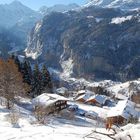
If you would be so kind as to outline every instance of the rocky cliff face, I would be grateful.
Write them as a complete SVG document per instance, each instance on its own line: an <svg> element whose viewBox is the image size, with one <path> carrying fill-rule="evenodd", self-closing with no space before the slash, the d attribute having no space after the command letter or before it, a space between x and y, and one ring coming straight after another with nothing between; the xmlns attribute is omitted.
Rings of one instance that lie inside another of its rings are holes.
<svg viewBox="0 0 140 140"><path fill-rule="evenodd" d="M139 55L140 57L140 37L140 11L124 12L120 10L112 9L96 8L90 6L78 11L71 11L64 13L53 13L45 17L41 22L36 24L31 33L28 40L28 46L26 50L26 55L35 59L39 57L39 61L45 61L48 66L58 69L69 75L72 74L78 76L83 76L91 78L103 79L124 80L133 79L140 76L139 64L140 60Z"/></svg>

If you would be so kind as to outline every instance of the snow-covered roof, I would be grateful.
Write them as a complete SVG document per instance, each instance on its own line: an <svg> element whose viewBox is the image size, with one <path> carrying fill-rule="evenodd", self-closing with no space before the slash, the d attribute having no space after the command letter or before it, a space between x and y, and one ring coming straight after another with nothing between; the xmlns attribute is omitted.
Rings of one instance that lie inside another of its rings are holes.
<svg viewBox="0 0 140 140"><path fill-rule="evenodd" d="M63 87L56 89L56 92L59 94L64 94L69 90L67 88Z"/></svg>
<svg viewBox="0 0 140 140"><path fill-rule="evenodd" d="M89 92L89 93L84 94L78 97L76 100L80 100L81 99L85 100L85 102L88 102L94 99L95 100L99 103L102 104L104 104L107 99L107 97L102 95L94 95L93 92Z"/></svg>
<svg viewBox="0 0 140 140"><path fill-rule="evenodd" d="M95 99L98 103L103 104L104 104L107 99L107 97L106 96L98 95L94 97L96 98Z"/></svg>
<svg viewBox="0 0 140 140"><path fill-rule="evenodd" d="M94 92L89 90L85 90L86 95L87 94L92 94L90 95L96 94Z"/></svg>
<svg viewBox="0 0 140 140"><path fill-rule="evenodd" d="M137 112L134 107L135 105L135 103L128 100L122 100L121 102L120 100L116 106L111 108L111 109L108 113L107 117L111 117L120 116L124 117L125 119L129 119L131 116L136 117L137 116Z"/></svg>
<svg viewBox="0 0 140 140"><path fill-rule="evenodd" d="M129 97L125 97L127 96L122 94L118 93L117 93L115 97L116 98L122 100L127 100L128 98Z"/></svg>
<svg viewBox="0 0 140 140"><path fill-rule="evenodd" d="M81 96L77 96L79 97L75 99L77 100L84 99L85 101L89 99L89 98L95 94L94 92L87 90L81 90L76 93Z"/></svg>
<svg viewBox="0 0 140 140"><path fill-rule="evenodd" d="M85 94L80 96L75 100L78 100L82 99L86 101L87 100L92 96L89 94Z"/></svg>
<svg viewBox="0 0 140 140"><path fill-rule="evenodd" d="M92 96L85 101L88 102L94 99L95 100L99 103L102 104L104 104L107 99L107 97L102 95L96 95Z"/></svg>
<svg viewBox="0 0 140 140"><path fill-rule="evenodd" d="M44 93L45 94L41 94L41 95L37 97L32 100L33 105L39 105L48 106L56 102L57 101L61 100L68 101L68 99L62 96L56 94L52 94Z"/></svg>
<svg viewBox="0 0 140 140"><path fill-rule="evenodd" d="M76 93L79 94L95 94L95 93L89 90L80 90Z"/></svg>
<svg viewBox="0 0 140 140"><path fill-rule="evenodd" d="M94 95L90 97L85 101L88 102L92 100L95 99L95 95Z"/></svg>
<svg viewBox="0 0 140 140"><path fill-rule="evenodd" d="M80 90L76 93L79 94L84 94L85 92L85 90Z"/></svg>

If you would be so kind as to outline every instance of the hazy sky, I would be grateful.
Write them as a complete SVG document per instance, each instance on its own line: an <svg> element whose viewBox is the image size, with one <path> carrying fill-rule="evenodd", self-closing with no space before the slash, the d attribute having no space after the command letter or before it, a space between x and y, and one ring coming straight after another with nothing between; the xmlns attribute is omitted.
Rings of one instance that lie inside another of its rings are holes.
<svg viewBox="0 0 140 140"><path fill-rule="evenodd" d="M86 3L87 0L18 0L27 6L33 9L38 10L41 6L45 5L49 7L50 6L54 5L55 4L66 4L73 3L82 4ZM10 3L14 0L0 0L0 4Z"/></svg>

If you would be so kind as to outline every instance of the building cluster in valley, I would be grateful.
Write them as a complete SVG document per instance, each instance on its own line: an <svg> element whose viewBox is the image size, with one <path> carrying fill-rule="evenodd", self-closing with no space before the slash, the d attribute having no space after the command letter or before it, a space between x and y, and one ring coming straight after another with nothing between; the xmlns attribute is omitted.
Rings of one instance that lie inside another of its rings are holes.
<svg viewBox="0 0 140 140"><path fill-rule="evenodd" d="M136 103L132 102L127 98L120 99L117 95L117 98L95 93L95 92L88 90L80 90L73 93L71 98L68 93L68 90L65 88L61 88L55 91L57 92L52 94L48 93L45 93L33 99L32 102L34 107L34 111L39 106L46 110L47 114L47 115L60 112L62 110L67 110L73 113L76 112L75 114L78 114L83 117L87 117L91 119L98 120L99 118L102 120L106 127L110 129L113 125L123 125L129 123L129 122L134 123L136 122L139 116L139 111L136 111ZM103 115L101 115L100 111L102 108Z"/></svg>

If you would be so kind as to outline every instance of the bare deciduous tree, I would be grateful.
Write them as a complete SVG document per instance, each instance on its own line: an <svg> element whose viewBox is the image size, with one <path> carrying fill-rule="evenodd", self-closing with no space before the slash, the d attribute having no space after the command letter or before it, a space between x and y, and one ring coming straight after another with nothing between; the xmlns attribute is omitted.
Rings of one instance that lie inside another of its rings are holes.
<svg viewBox="0 0 140 140"><path fill-rule="evenodd" d="M23 83L23 79L21 74L18 70L18 68L12 59L8 59L7 61L1 60L0 61L0 96L4 97L6 100L6 108L9 109L11 108L11 104L12 104L16 96L24 95L29 89L29 86L27 84Z"/></svg>

